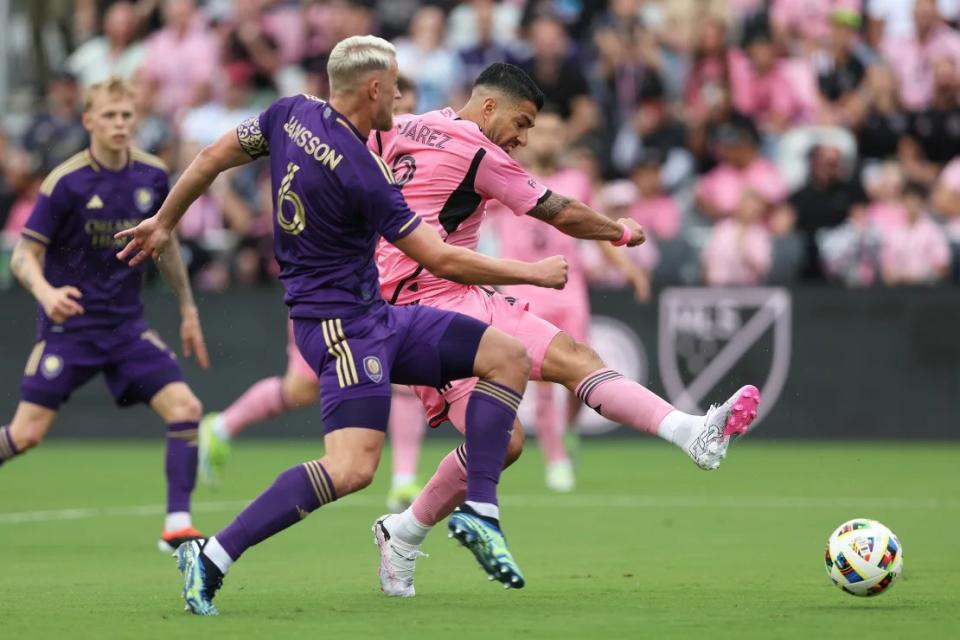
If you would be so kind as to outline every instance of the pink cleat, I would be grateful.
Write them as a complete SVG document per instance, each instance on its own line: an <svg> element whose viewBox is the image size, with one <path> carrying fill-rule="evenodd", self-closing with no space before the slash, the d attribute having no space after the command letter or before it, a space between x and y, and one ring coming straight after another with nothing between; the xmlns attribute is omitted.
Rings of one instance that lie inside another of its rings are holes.
<svg viewBox="0 0 960 640"><path fill-rule="evenodd" d="M707 470L716 470L725 457L730 443L734 438L747 432L750 426L757 417L757 411L760 400L760 392L754 385L747 385L740 389L724 403L718 406L711 406L704 418L703 428L699 433L695 434L686 450L691 459L701 468Z"/></svg>

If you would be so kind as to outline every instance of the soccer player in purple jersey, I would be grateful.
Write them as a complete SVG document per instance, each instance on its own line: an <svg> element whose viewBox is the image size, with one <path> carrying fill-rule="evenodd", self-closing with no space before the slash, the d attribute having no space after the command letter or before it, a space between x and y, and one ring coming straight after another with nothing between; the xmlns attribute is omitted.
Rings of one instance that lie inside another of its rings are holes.
<svg viewBox="0 0 960 640"><path fill-rule="evenodd" d="M166 455L167 515L159 547L171 551L187 540L201 538L191 523L190 502L197 471L197 428L202 406L185 382L174 354L145 323L141 299L142 269L129 270L113 257L121 243L113 235L155 213L168 192L169 176L162 160L130 146L135 114L132 88L124 80L113 78L89 88L82 120L91 137L90 147L56 167L41 185L39 198L10 260L13 273L39 303L37 342L25 366L20 402L9 426L0 427L0 464L38 445L51 427L61 406L78 389L101 371L118 406L148 403L167 425ZM175 239L171 239L171 250L157 259L157 264L178 297L182 317L181 336L185 355L195 354L202 367L208 367L207 352L187 276Z"/></svg>
<svg viewBox="0 0 960 640"><path fill-rule="evenodd" d="M386 164L365 146L370 131L392 128L392 106L398 94L396 52L390 43L372 36L354 36L338 43L329 56L330 102L304 95L282 99L202 151L180 178L157 215L117 235L131 241L117 256L134 264L165 250L170 234L185 211L221 171L269 155L275 202L274 247L299 350L320 378L321 412L326 428L324 457L287 469L228 526L206 541L183 544L176 553L185 581L183 596L193 614L216 615L212 601L228 569L248 548L294 524L318 507L369 485L378 463L388 421L392 383L440 386L451 380L474 376L480 377L466 411L468 481L465 502L451 519L451 532L467 545L491 576L511 588L525 584L500 529L496 490L517 408L529 374L530 362L520 342L472 318L419 305L390 306L381 298L374 252L381 235L436 275L458 281L494 284L525 283L561 288L566 280L566 260L555 256L534 264L496 260L445 243L408 208Z"/></svg>

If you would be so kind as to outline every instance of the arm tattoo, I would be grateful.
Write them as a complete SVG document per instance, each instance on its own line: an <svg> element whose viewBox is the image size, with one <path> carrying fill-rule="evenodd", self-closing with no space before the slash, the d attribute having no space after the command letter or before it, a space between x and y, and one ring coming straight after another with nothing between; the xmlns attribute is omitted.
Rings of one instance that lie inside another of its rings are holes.
<svg viewBox="0 0 960 640"><path fill-rule="evenodd" d="M572 203L571 199L556 193L551 192L546 198L527 213L530 216L546 222L550 222L554 218L564 209Z"/></svg>

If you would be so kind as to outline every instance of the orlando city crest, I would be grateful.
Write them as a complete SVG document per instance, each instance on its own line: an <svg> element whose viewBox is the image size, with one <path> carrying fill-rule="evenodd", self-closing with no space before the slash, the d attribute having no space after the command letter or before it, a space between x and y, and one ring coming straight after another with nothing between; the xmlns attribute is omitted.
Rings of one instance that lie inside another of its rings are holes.
<svg viewBox="0 0 960 640"><path fill-rule="evenodd" d="M380 360L374 356L368 356L364 358L363 363L364 370L367 376L375 383L379 383L383 378L383 369Z"/></svg>
<svg viewBox="0 0 960 640"><path fill-rule="evenodd" d="M792 302L788 290L779 288L673 288L664 290L660 298L658 359L662 383L671 401L681 410L694 413L703 413L713 399L726 397L745 381L758 381L764 401L760 408L760 419L772 409L784 387L790 365L792 338Z"/></svg>
<svg viewBox="0 0 960 640"><path fill-rule="evenodd" d="M134 199L136 207L141 213L146 214L150 212L153 204L154 204L154 193L150 188L144 187L140 187L135 190L134 195Z"/></svg>

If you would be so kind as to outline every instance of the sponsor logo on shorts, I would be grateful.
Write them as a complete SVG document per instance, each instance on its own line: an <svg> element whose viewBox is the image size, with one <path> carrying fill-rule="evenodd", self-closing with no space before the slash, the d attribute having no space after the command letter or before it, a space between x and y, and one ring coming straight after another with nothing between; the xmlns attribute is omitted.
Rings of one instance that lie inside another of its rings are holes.
<svg viewBox="0 0 960 640"><path fill-rule="evenodd" d="M368 356L364 358L363 363L364 370L367 375L373 382L378 383L383 379L383 368L379 359L374 356Z"/></svg>
<svg viewBox="0 0 960 640"><path fill-rule="evenodd" d="M62 357L50 354L43 358L41 366L41 371L44 377L48 379L52 379L58 376L63 369L63 362Z"/></svg>

